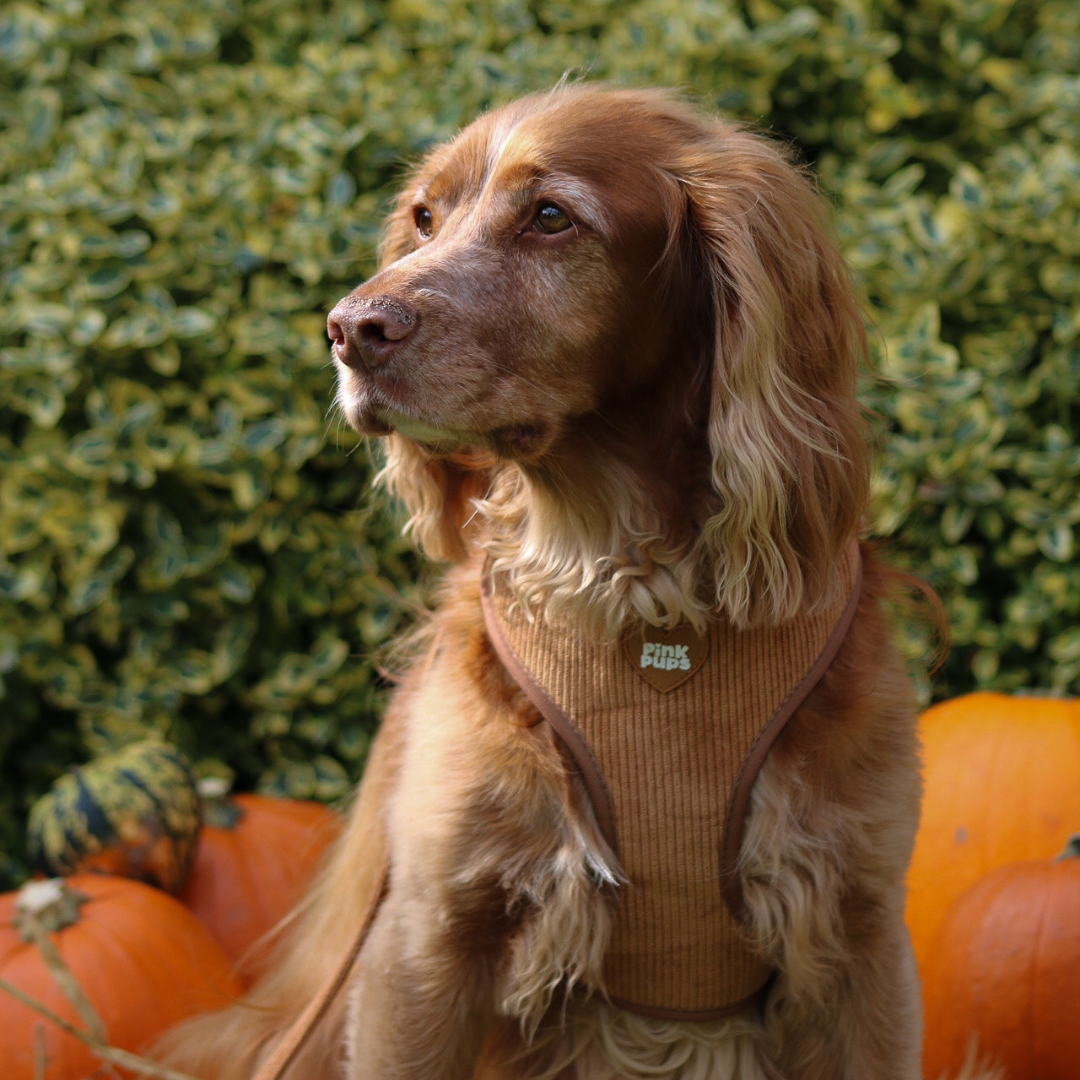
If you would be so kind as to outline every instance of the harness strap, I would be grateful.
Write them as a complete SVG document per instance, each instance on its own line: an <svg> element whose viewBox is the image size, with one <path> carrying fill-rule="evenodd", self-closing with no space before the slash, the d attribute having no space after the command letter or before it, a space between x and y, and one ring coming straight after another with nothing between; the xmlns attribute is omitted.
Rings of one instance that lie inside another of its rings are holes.
<svg viewBox="0 0 1080 1080"><path fill-rule="evenodd" d="M375 915L386 892L389 864L387 860L378 879L378 887L350 944L331 974L274 1048L255 1074L254 1080L281 1080L304 1046L313 1031L327 1013L346 982L359 955Z"/></svg>
<svg viewBox="0 0 1080 1080"><path fill-rule="evenodd" d="M587 790L600 831L613 851L618 852L613 801L602 770L589 744L575 723L558 705L534 676L512 647L495 610L492 597L493 585L490 574L485 572L481 582L481 604L486 630L497 655L513 679L545 719L549 722L575 762Z"/></svg>
<svg viewBox="0 0 1080 1080"><path fill-rule="evenodd" d="M728 808L721 849L722 892L729 908L738 920L745 921L746 909L738 867L738 861L752 789L766 757L789 719L815 688L835 658L853 622L861 595L862 577L862 559L860 551L856 556L853 586L843 610L818 658L761 730L740 767Z"/></svg>

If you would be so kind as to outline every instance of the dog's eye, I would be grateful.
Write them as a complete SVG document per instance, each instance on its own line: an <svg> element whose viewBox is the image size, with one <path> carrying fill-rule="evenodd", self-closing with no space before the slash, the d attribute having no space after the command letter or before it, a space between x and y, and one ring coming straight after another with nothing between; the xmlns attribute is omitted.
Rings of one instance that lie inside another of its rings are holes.
<svg viewBox="0 0 1080 1080"><path fill-rule="evenodd" d="M566 213L557 206L550 203L545 203L540 206L534 219L534 225L540 231L546 234L556 234L571 228L573 223Z"/></svg>
<svg viewBox="0 0 1080 1080"><path fill-rule="evenodd" d="M433 217L430 211L425 207L421 206L414 209L414 222L418 235L423 239L430 239L433 234Z"/></svg>

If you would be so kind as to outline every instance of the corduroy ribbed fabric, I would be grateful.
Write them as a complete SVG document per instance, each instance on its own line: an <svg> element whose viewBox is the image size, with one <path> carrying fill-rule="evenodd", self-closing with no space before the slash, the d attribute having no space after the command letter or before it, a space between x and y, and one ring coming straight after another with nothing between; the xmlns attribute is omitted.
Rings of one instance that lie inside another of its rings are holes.
<svg viewBox="0 0 1080 1080"><path fill-rule="evenodd" d="M494 647L512 675L563 740L581 770L600 824L625 873L604 968L604 990L615 1005L647 1015L688 1019L718 1018L744 1007L762 993L771 975L769 967L748 948L739 927L741 900L735 866L751 787L768 750L789 716L812 689L838 649L854 614L861 566L857 543L840 559L844 593L830 609L770 628L738 630L724 619L714 620L704 641L694 642L684 629L671 636L650 628L619 645L600 644L566 627L529 619L497 581L485 580L485 618Z"/></svg>

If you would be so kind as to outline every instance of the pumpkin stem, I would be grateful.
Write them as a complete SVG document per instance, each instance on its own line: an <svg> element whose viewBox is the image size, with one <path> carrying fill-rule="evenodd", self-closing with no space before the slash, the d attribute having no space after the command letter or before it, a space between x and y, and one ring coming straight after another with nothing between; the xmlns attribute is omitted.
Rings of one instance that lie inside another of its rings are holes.
<svg viewBox="0 0 1080 1080"><path fill-rule="evenodd" d="M204 823L218 828L233 829L244 816L244 811L229 795L231 781L219 776L207 776L199 779L196 786L202 800L203 818Z"/></svg>
<svg viewBox="0 0 1080 1080"><path fill-rule="evenodd" d="M1069 858L1080 858L1080 833L1075 833L1069 837L1062 852L1056 857L1054 861L1062 861Z"/></svg>
<svg viewBox="0 0 1080 1080"><path fill-rule="evenodd" d="M35 922L49 932L56 932L78 922L80 906L88 900L87 896L70 887L60 877L46 880L30 881L20 889L16 902L16 913L15 924L21 939L27 942L34 940L31 922Z"/></svg>

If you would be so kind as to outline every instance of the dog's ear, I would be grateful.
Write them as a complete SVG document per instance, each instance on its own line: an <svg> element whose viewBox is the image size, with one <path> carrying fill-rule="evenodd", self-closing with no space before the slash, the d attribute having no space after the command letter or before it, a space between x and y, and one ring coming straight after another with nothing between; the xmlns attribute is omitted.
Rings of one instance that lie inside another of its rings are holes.
<svg viewBox="0 0 1080 1080"><path fill-rule="evenodd" d="M685 194L689 245L712 312L709 353L711 396L708 432L712 479L720 508L704 525L704 538L715 566L717 602L738 625L775 623L828 602L835 596L838 554L859 528L868 493L868 457L863 418L855 396L857 373L866 351L865 328L844 264L824 222L822 201L809 181L778 146L744 130L727 126L696 146L693 159L683 161L678 179Z"/></svg>

